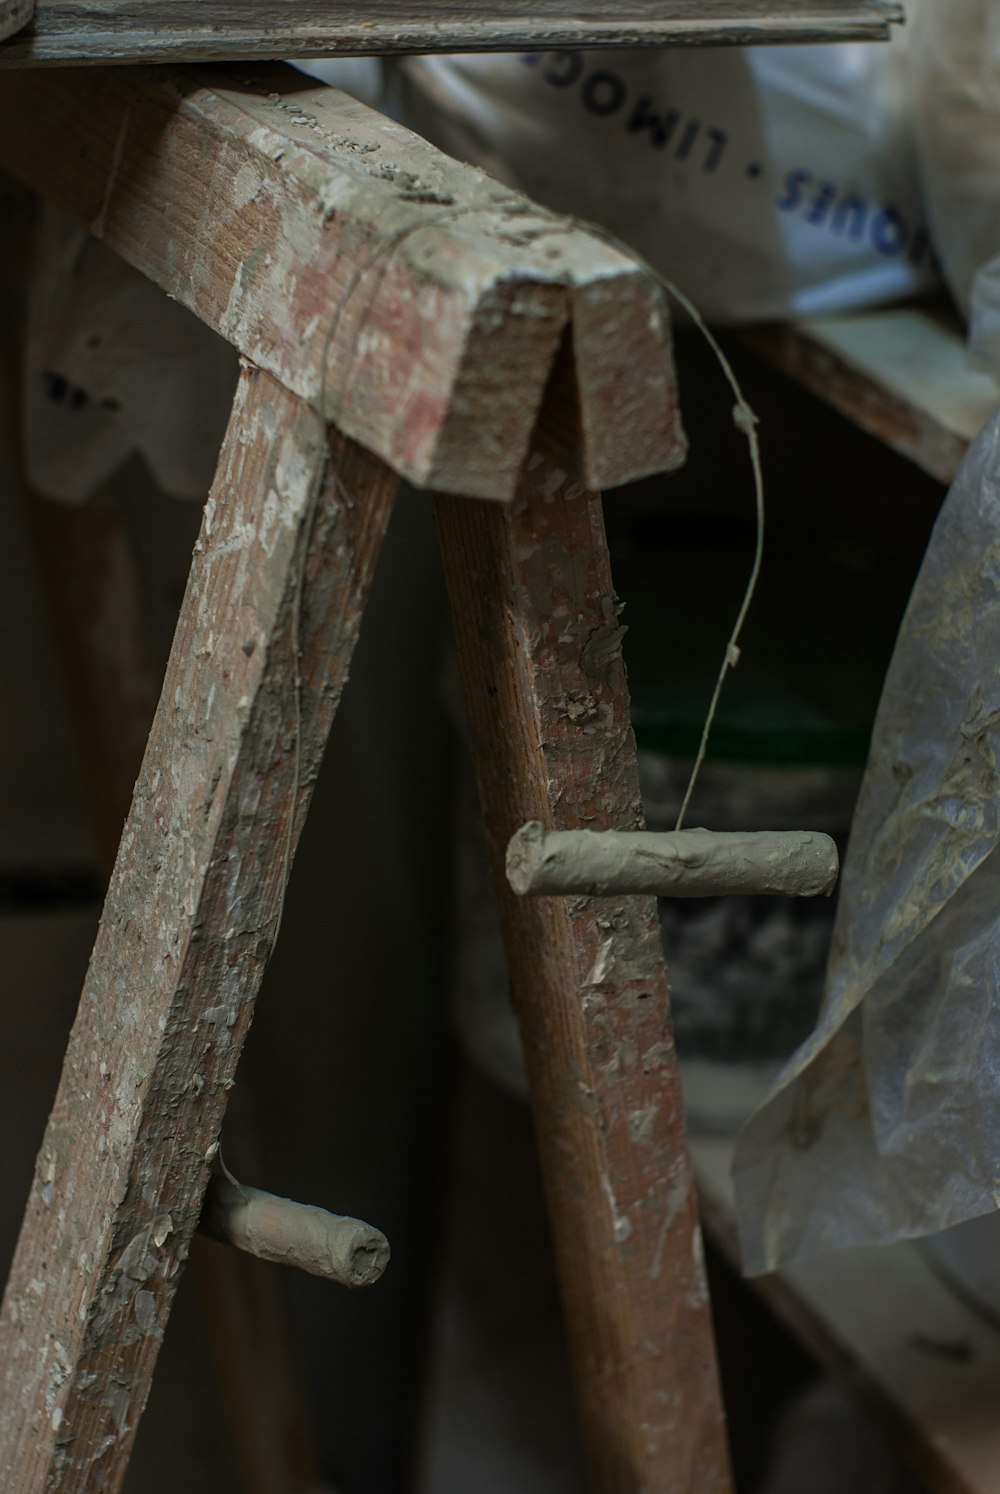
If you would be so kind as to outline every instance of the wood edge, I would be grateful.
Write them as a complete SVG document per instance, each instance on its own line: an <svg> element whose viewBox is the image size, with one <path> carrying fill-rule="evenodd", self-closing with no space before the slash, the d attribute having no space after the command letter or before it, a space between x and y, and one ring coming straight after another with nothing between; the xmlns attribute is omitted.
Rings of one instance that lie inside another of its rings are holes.
<svg viewBox="0 0 1000 1494"><path fill-rule="evenodd" d="M482 42L482 25L455 26L445 39L431 29L414 26L411 32L359 22L327 30L312 39L226 31L206 26L203 39L174 43L165 41L160 28L149 28L140 44L135 31L123 46L121 29L94 30L87 35L85 44L64 42L37 25L8 48L0 48L0 68L51 66L124 65L135 62L236 61L274 57L276 46L285 58L318 58L339 50L368 55L414 52L514 51L534 48L593 47L766 45L858 41L889 41L892 27L906 20L902 5L890 3L875 9L868 4L845 16L832 9L827 16L794 20L778 16L724 22L699 17L656 22L641 16L612 25L601 20L576 20L574 24L526 27L522 22L494 26L489 44Z"/></svg>
<svg viewBox="0 0 1000 1494"><path fill-rule="evenodd" d="M698 1165L697 1142L691 1149L701 1224L707 1242L750 1290L762 1301L778 1323L813 1361L825 1369L860 1410L878 1419L900 1443L909 1467L937 1494L984 1494L957 1473L948 1461L946 1449L939 1449L925 1434L919 1422L870 1376L863 1362L847 1344L841 1341L782 1271L744 1278L735 1213Z"/></svg>
<svg viewBox="0 0 1000 1494"><path fill-rule="evenodd" d="M564 288L539 282L504 279L484 287L477 303L453 387L453 397L430 465L416 482L419 487L450 495L513 502L528 458L570 316L569 299ZM481 360L492 357L493 327L499 305L516 303L519 314L506 317L506 350L520 380L519 397L513 407L514 418L502 399L484 402L484 418L470 430L466 382L473 388L478 381ZM471 439L479 451L472 464L463 454Z"/></svg>
<svg viewBox="0 0 1000 1494"><path fill-rule="evenodd" d="M689 447L681 416L669 307L665 292L642 261L627 259L622 248L623 267L615 273L573 287L573 356L579 406L582 481L590 488L601 492L646 477L674 472L684 464Z"/></svg>
<svg viewBox="0 0 1000 1494"><path fill-rule="evenodd" d="M902 397L889 390L838 352L809 335L808 329L791 322L776 322L738 329L733 335L754 354L874 438L908 460L937 481L947 486L954 480L969 445L966 439L937 421L932 412L919 410Z"/></svg>

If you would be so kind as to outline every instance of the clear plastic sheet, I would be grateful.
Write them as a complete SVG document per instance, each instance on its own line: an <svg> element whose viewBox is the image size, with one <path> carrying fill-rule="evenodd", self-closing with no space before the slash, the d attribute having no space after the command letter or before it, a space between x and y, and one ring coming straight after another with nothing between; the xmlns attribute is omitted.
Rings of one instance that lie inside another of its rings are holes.
<svg viewBox="0 0 1000 1494"><path fill-rule="evenodd" d="M941 512L903 622L881 700L844 869L823 1012L816 1030L786 1067L737 1142L734 1174L745 1267L753 1275L805 1254L933 1232L1000 1207L1000 521L1000 411L975 441Z"/></svg>
<svg viewBox="0 0 1000 1494"><path fill-rule="evenodd" d="M1000 196L996 190L1000 166L1000 9L993 0L935 0L919 5L912 19L913 32L908 73L909 112L918 153L923 188L935 244L947 281L963 313L968 315L975 273L1000 253Z"/></svg>

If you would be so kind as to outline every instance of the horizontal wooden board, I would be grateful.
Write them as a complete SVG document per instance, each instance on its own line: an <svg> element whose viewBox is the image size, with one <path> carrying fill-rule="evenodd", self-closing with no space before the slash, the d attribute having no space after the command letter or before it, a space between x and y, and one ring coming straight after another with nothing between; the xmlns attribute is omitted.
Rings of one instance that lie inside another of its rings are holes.
<svg viewBox="0 0 1000 1494"><path fill-rule="evenodd" d="M994 1494L1000 1486L1000 1333L967 1305L942 1280L919 1242L900 1242L892 1245L848 1250L808 1260L750 1283L810 1355L826 1366L867 1412L882 1420L930 1494ZM733 1144L720 1138L690 1138L706 1236L739 1268L739 1257L729 1172Z"/></svg>
<svg viewBox="0 0 1000 1494"><path fill-rule="evenodd" d="M570 324L577 377L582 476L600 488L675 466L683 454L665 303L649 273L616 247L448 157L393 121L285 66L269 66L197 72L188 68L72 69L9 74L0 90L0 166L89 227L91 232L333 423L418 486L504 500L513 494L554 360Z"/></svg>
<svg viewBox="0 0 1000 1494"><path fill-rule="evenodd" d="M1000 402L1000 389L990 375L969 366L964 333L955 315L946 308L909 306L748 329L739 335L754 351L872 435L944 484L953 481L969 444Z"/></svg>
<svg viewBox="0 0 1000 1494"><path fill-rule="evenodd" d="M38 0L34 23L0 47L0 66L140 61L231 60L246 58L315 57L330 53L520 50L535 47L736 44L886 39L891 24L902 19L902 6L891 0L607 0L588 14L572 0L537 0L524 12L498 0L380 0L373 4L350 0L222 0Z"/></svg>

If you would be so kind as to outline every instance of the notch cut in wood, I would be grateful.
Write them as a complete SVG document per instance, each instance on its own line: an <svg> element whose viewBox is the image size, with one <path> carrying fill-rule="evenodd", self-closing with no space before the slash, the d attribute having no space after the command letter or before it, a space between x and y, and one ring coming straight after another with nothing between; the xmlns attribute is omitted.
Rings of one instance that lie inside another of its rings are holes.
<svg viewBox="0 0 1000 1494"><path fill-rule="evenodd" d="M265 1261L288 1265L352 1288L370 1286L381 1277L390 1259L390 1247L383 1233L363 1221L283 1198L218 1175L211 1178L198 1228L202 1234Z"/></svg>
<svg viewBox="0 0 1000 1494"><path fill-rule="evenodd" d="M723 833L697 829L661 833L586 830L548 831L537 821L524 824L509 840L506 862L507 877L513 890L522 895L654 895L662 897L701 897L757 894L808 897L831 894L837 880L839 860L835 842L823 833L807 831Z"/></svg>
<svg viewBox="0 0 1000 1494"><path fill-rule="evenodd" d="M277 65L226 73L171 69L71 69L7 75L0 93L0 166L60 207L318 413L418 487L509 502L514 495L558 351L569 338L579 413L569 443L580 480L601 489L676 467L685 456L664 293L640 264L599 237L437 150L405 128L339 92Z"/></svg>

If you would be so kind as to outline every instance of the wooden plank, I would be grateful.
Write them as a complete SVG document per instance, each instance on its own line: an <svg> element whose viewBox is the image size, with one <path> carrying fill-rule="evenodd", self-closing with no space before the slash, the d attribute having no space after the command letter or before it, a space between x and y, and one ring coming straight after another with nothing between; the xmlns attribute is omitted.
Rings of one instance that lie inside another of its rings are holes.
<svg viewBox="0 0 1000 1494"><path fill-rule="evenodd" d="M106 61L186 61L319 56L333 52L372 53L514 50L535 47L738 44L886 39L891 24L902 20L902 6L887 0L608 0L593 14L582 13L572 0L535 0L522 11L492 0L379 0L375 7L352 0L256 0L251 4L198 0L38 0L33 28L0 52L0 65L29 66Z"/></svg>
<svg viewBox="0 0 1000 1494"><path fill-rule="evenodd" d="M202 528L165 680L36 1172L0 1318L0 1484L19 1493L119 1489L180 1271L197 1221L229 1089L278 925L287 876L327 733L342 688L397 481L382 465L342 437L330 441L317 415L265 374L245 367Z"/></svg>
<svg viewBox="0 0 1000 1494"><path fill-rule="evenodd" d="M953 481L968 445L1000 403L1000 389L989 375L969 368L962 329L953 314L941 308L898 307L844 316L815 318L801 322L746 329L739 337L767 361L944 484Z"/></svg>
<svg viewBox="0 0 1000 1494"><path fill-rule="evenodd" d="M830 1369L867 1411L881 1417L930 1494L994 1494L1000 1484L1000 1334L947 1287L918 1243L904 1242L890 1246L856 1249L806 1261L750 1282L811 1356ZM733 1143L719 1138L695 1137L691 1142L707 1235L739 1269L739 1255L729 1174Z"/></svg>
<svg viewBox="0 0 1000 1494"><path fill-rule="evenodd" d="M730 1488L695 1201L685 1141L655 903L649 898L516 898L507 886L503 863L508 838L523 821L537 818L552 828L640 826L641 815L634 741L600 501L536 454L511 509L455 498L438 499L437 516L476 763L528 1072L585 1438L595 1488L602 1494L710 1494Z"/></svg>
<svg viewBox="0 0 1000 1494"><path fill-rule="evenodd" d="M116 502L106 494L101 500L73 505L36 498L26 509L80 757L83 781L103 875L110 877L156 706L159 684L148 650L141 600L141 579ZM213 1359L228 1435L228 1451L245 1494L291 1494L320 1484L319 1465L296 1371L286 1304L274 1272L252 1259L225 1259L203 1239L194 1241L191 1262L201 1298L201 1327ZM261 1176L255 1136L254 1107L244 1075L240 1088L241 1105L227 1114L226 1145L228 1161L244 1178Z"/></svg>
<svg viewBox="0 0 1000 1494"><path fill-rule="evenodd" d="M402 127L338 92L315 85L290 69L278 67L203 81L188 71L86 70L11 75L0 90L0 165L55 202L332 422L419 486L509 500L528 447L552 364L569 319L578 322L577 359L603 375L591 374L584 400L586 461L595 481L616 482L675 465L682 455L666 310L646 271L607 243L445 156ZM607 360L609 336L620 332L615 359Z"/></svg>

